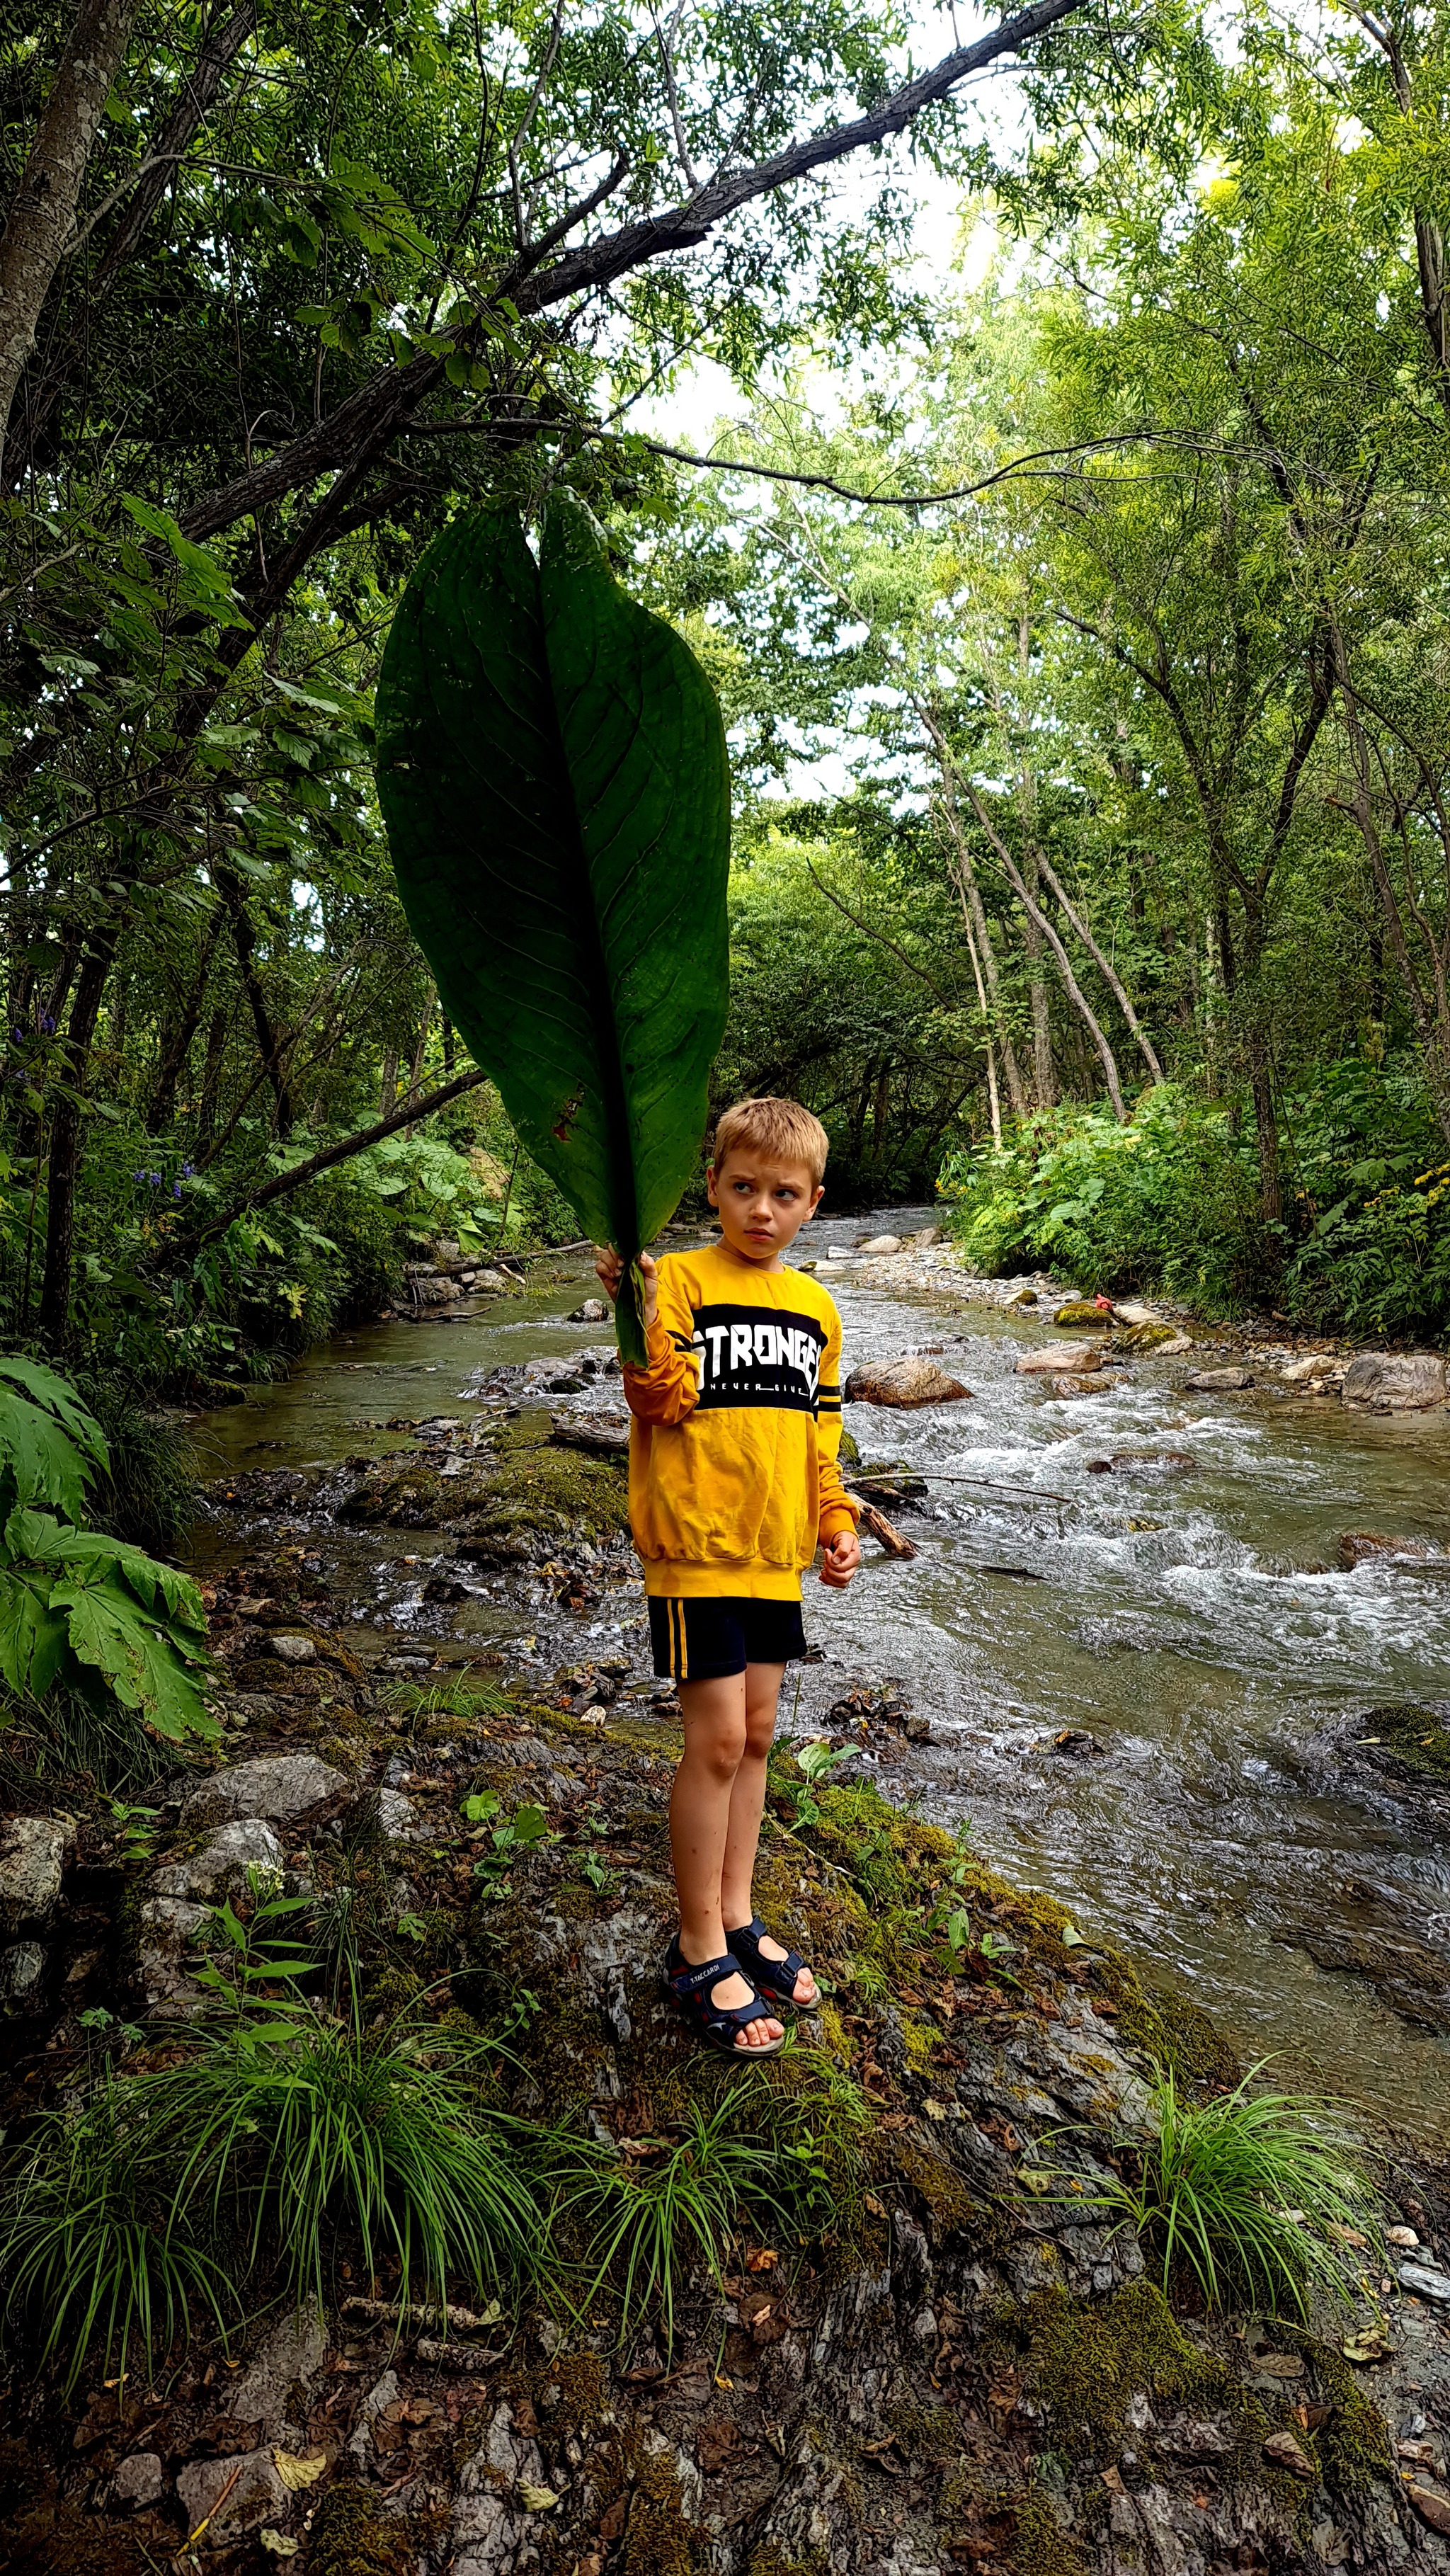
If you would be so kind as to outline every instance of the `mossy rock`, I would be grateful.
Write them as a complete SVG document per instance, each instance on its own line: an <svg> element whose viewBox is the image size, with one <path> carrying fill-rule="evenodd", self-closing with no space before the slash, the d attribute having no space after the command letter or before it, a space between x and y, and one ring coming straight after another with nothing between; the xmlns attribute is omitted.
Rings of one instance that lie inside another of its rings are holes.
<svg viewBox="0 0 1450 2576"><path fill-rule="evenodd" d="M1433 1783L1450 1784L1450 1720L1443 1705L1410 1704L1369 1709L1355 1723L1355 1750L1362 1750L1382 1769ZM1363 1743L1365 1737L1379 1738L1377 1743Z"/></svg>
<svg viewBox="0 0 1450 2576"><path fill-rule="evenodd" d="M1147 1322L1113 1332L1111 1336L1112 1351L1126 1355L1146 1353L1180 1337L1178 1327L1166 1322Z"/></svg>
<svg viewBox="0 0 1450 2576"><path fill-rule="evenodd" d="M1218 2405L1245 2419L1246 2438L1259 2429L1245 2417L1259 2412L1225 2364L1198 2349L1181 2330L1161 2289L1142 2277L1103 2300L1082 2302L1055 2285L1000 2311L992 2339L1003 2362L1016 2366L1027 2394L1049 2410L1065 2447L1080 2457L1116 2456L1126 2437L1128 2404L1135 2392L1146 2391L1158 2407Z"/></svg>
<svg viewBox="0 0 1450 2576"><path fill-rule="evenodd" d="M1098 1307L1092 1299L1070 1299L1056 1309L1053 1318L1054 1325L1061 1329L1080 1328L1108 1329L1112 1323L1111 1311Z"/></svg>

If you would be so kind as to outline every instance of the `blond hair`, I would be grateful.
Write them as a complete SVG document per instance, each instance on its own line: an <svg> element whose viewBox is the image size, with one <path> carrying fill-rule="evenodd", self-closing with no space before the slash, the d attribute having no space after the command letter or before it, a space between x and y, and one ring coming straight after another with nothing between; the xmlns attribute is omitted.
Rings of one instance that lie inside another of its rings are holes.
<svg viewBox="0 0 1450 2576"><path fill-rule="evenodd" d="M813 1188L821 1187L830 1143L823 1124L798 1102L786 1098L762 1097L740 1101L721 1112L716 1122L712 1151L713 1168L718 1172L731 1150L749 1148L782 1161L800 1162L809 1171Z"/></svg>

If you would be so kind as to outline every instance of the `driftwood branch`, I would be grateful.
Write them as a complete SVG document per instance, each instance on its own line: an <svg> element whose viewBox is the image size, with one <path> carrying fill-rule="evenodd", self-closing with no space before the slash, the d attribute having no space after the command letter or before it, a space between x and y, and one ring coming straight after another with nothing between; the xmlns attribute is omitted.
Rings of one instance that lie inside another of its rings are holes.
<svg viewBox="0 0 1450 2576"><path fill-rule="evenodd" d="M398 1109L261 1184L205 1229L207 1236L223 1230L240 1216L295 1191L314 1178L409 1125L418 1123L490 1078L482 1069L474 1068L415 1102L404 1102Z"/></svg>

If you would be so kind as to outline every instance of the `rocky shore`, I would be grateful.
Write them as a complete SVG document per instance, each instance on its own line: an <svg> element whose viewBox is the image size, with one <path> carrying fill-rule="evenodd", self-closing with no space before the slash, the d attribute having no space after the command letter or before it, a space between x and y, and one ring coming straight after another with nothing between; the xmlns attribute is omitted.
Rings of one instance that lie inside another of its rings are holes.
<svg viewBox="0 0 1450 2576"><path fill-rule="evenodd" d="M1058 1905L1017 1891L892 1794L894 1770L930 1757L931 1716L888 1688L810 1668L796 1732L833 1748L828 1772L783 1754L772 1771L759 1894L773 1924L812 1956L828 2000L780 2059L746 2072L693 2052L658 1990L671 1907L665 1815L676 1737L670 1693L630 1650L592 1660L576 1643L600 1600L632 1598L612 1352L496 1373L470 1416L419 1420L404 1450L315 1471L263 1470L215 1489L227 1561L209 1587L225 1737L214 1765L165 1778L129 1813L34 1814L10 1825L0 1855L14 2056L4 2090L7 2133L114 2066L164 2065L216 2001L196 1980L224 1903L244 1926L270 1890L305 1896L303 1940L347 1916L369 2032L414 2013L479 2045L482 2095L499 2115L566 2125L620 2171L649 2175L710 2123L759 2147L773 2190L745 2201L718 2270L686 2264L672 2321L581 2261L445 2315L399 2308L396 2271L337 2230L322 2312L282 2296L276 2245L247 2283L251 2325L108 2369L99 2356L64 2403L12 2337L0 2477L8 2569L130 2576L171 2564L250 2572L286 2560L313 2576L826 2576L929 2576L969 2566L1021 2576L1265 2576L1269 2569L1450 2565L1450 2223L1433 2174L1389 2173L1385 2214L1403 2240L1346 2250L1346 2297L1303 2322L1206 2319L1099 2201L1148 2139L1155 2065L1200 2099L1236 2078L1232 2054L1194 2006L1143 1985L1126 1956L1084 1940ZM346 1611L370 1543L417 1532L416 1597L407 1619L363 1657ZM457 1601L483 1581L522 1589L537 1627L522 1661L452 1630ZM917 1246L911 1276L927 1293L963 1294L947 1254Z"/></svg>

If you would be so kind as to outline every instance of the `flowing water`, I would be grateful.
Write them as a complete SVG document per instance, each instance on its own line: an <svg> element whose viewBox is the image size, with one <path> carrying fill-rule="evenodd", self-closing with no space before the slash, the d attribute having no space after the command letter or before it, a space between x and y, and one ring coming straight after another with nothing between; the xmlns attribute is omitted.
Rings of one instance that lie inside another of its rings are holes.
<svg viewBox="0 0 1450 2576"><path fill-rule="evenodd" d="M1368 1978L1314 1962L1401 1950L1415 1959L1421 1988L1450 1997L1450 1849L1442 1833L1447 1794L1399 1784L1353 1748L1355 1714L1382 1703L1450 1699L1450 1584L1372 1564L1337 1571L1342 1530L1416 1533L1450 1546L1450 1415L1371 1418L1320 1398L1182 1393L1185 1362L1141 1360L1107 1392L1069 1399L1013 1368L1051 1329L962 1290L950 1303L873 1286L873 1262L854 1259L827 1275L845 1320L847 1365L934 1343L973 1401L906 1414L855 1404L846 1416L866 1458L903 1460L930 1477L927 1509L903 1521L920 1550L913 1563L868 1557L848 1595L806 1581L808 1626L830 1660L806 1669L805 1710L819 1709L856 1679L894 1677L932 1720L935 1743L912 1768L890 1774L950 1824L970 1817L978 1847L1010 1876L1061 1898L1085 1934L1108 1932L1193 1994L1254 2055L1283 2052L1283 2074L1322 2081L1407 2131L1433 2137L1450 2111L1450 2041L1394 2012ZM198 1426L216 1473L329 1461L389 1445L388 1419L462 1413L492 1367L598 1343L607 1329L563 1320L591 1280L582 1259L538 1264L529 1291L443 1322L376 1326L314 1353L289 1380ZM537 1589L510 1577L478 1582L468 1603L428 1620L420 1581L447 1544L440 1534L348 1533L356 1642L402 1627L479 1636L551 1664L625 1643L643 1666L642 1609L621 1591L546 1640ZM819 1221L797 1255L816 1258L885 1221L901 1232L930 1212L897 1210L874 1220ZM1071 1755L1054 1744L1063 1729L1085 1729L1101 1750ZM211 1524L202 1552L240 1553L225 1523ZM1167 1468L1140 1453L1183 1452L1192 1469Z"/></svg>

